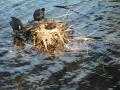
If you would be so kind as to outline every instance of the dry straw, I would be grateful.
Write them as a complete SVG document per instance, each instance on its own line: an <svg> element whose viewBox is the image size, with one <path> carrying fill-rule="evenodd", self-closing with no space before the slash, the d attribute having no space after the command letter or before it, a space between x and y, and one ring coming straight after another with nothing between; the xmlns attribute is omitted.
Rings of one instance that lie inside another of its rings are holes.
<svg viewBox="0 0 120 90"><path fill-rule="evenodd" d="M39 22L37 26L32 30L33 34L32 32L33 36L33 43L35 47L36 48L42 52L45 52L51 55L53 54L57 54L63 52L66 44L69 42L69 37L68 33L69 35L68 31L69 31L68 25L67 25L63 22L51 20L46 20L48 21L43 21Z"/></svg>

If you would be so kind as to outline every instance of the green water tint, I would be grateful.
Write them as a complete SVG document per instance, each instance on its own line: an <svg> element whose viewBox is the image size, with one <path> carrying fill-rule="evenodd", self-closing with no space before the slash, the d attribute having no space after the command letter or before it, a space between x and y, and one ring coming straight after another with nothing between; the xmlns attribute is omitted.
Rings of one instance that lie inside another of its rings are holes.
<svg viewBox="0 0 120 90"><path fill-rule="evenodd" d="M120 0L109 0L112 2L120 2Z"/></svg>

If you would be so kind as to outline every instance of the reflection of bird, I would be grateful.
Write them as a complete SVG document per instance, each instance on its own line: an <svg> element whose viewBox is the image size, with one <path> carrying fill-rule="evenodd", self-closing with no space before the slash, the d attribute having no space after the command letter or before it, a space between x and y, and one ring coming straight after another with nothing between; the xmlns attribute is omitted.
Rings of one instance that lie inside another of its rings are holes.
<svg viewBox="0 0 120 90"><path fill-rule="evenodd" d="M18 36L14 36L13 39L13 44L14 44L16 48L24 48L25 44L24 39L22 39L22 38Z"/></svg>
<svg viewBox="0 0 120 90"><path fill-rule="evenodd" d="M21 30L23 28L23 24L22 24L21 20L15 17L10 17L12 18L12 22L11 20L10 24L13 30Z"/></svg>
<svg viewBox="0 0 120 90"><path fill-rule="evenodd" d="M34 21L39 21L43 19L44 19L45 12L45 8L41 8L43 9L39 9L35 10L34 14L33 15Z"/></svg>

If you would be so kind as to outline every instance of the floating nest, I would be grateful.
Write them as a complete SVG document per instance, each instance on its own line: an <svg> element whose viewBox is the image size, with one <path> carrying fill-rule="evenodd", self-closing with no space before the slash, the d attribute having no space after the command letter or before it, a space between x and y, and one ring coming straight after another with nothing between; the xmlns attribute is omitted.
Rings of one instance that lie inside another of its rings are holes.
<svg viewBox="0 0 120 90"><path fill-rule="evenodd" d="M58 21L50 20L46 20L48 21L42 21L37 24L37 26L33 29L32 30L33 40L33 44L36 49L37 47L37 50L41 50L39 51L47 53L51 55L56 54L58 54L64 51L65 46L69 41L69 37L68 33L69 29L67 25L65 23Z"/></svg>

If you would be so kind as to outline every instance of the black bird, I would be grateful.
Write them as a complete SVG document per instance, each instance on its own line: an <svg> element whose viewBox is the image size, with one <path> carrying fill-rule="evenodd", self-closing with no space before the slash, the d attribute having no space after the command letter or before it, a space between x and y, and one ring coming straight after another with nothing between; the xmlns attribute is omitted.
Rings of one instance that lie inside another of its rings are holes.
<svg viewBox="0 0 120 90"><path fill-rule="evenodd" d="M39 9L35 10L34 14L33 15L34 21L42 21L40 20L44 19L45 12L45 8L41 8L43 9Z"/></svg>
<svg viewBox="0 0 120 90"><path fill-rule="evenodd" d="M11 17L12 21L11 19L10 24L15 34L16 33L22 31L23 27L23 25L20 19L19 19L15 17Z"/></svg>

